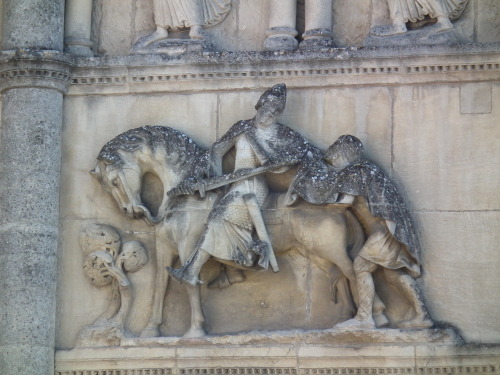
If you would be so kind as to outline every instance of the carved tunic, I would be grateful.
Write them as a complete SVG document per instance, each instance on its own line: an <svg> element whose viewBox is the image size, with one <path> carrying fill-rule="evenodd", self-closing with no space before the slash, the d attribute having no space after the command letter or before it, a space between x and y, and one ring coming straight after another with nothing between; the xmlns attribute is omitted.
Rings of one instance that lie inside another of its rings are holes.
<svg viewBox="0 0 500 375"><path fill-rule="evenodd" d="M458 18L467 4L469 0L388 0L393 3L391 4L397 11L401 12L401 15L405 22L415 22L422 19L428 14L432 19L441 16L446 16L452 20Z"/></svg>
<svg viewBox="0 0 500 375"><path fill-rule="evenodd" d="M231 5L230 0L154 0L154 15L156 25L173 30L190 27L194 25L200 25L205 26L214 25L222 21L230 9Z"/></svg>
<svg viewBox="0 0 500 375"><path fill-rule="evenodd" d="M249 179L234 183L226 194L214 207L208 217L207 229L201 241L200 248L219 259L232 261L247 267L253 265L256 255L252 250L254 243L252 236L253 225L243 199L245 194L254 194L261 208L269 192L264 176L256 176ZM222 156L235 145L236 151L235 170L245 168L254 168L266 163L271 164L285 161L298 162L310 155L320 156L320 152L307 142L300 135L284 125L276 124L265 129L255 128L251 119L237 123L220 139L209 150L210 159L217 174L221 174L221 169Z"/></svg>

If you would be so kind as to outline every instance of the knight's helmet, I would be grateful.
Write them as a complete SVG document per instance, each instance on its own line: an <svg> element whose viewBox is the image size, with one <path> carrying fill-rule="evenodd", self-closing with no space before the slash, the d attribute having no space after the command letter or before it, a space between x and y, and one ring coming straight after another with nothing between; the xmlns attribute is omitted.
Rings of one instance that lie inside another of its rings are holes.
<svg viewBox="0 0 500 375"><path fill-rule="evenodd" d="M362 142L356 137L352 135L342 135L329 147L325 154L325 158L331 158L335 155L342 155L350 163L354 163L360 160L363 156L363 150L364 148Z"/></svg>
<svg viewBox="0 0 500 375"><path fill-rule="evenodd" d="M261 106L269 106L275 108L279 114L283 113L286 103L286 86L284 83L280 83L265 91L261 96L254 108L258 110Z"/></svg>

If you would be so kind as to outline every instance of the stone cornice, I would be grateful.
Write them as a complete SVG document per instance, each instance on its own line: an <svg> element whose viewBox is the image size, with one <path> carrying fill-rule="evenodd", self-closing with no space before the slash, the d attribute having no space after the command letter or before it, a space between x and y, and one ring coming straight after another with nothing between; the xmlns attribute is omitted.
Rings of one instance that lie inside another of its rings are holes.
<svg viewBox="0 0 500 375"><path fill-rule="evenodd" d="M26 50L6 51L0 52L0 92L13 88L43 88L54 89L66 94L71 81L71 77L73 66L72 57L56 51L25 49Z"/></svg>
<svg viewBox="0 0 500 375"><path fill-rule="evenodd" d="M94 95L171 92L185 93L196 91L259 90L275 83L286 82L289 88L354 86L384 86L414 84L490 81L500 80L500 44L471 44L471 45L411 47L332 48L319 51L241 52L212 52L192 53L176 57L170 57L162 54L92 57L79 57L54 51L22 50L0 52L0 92L10 88L23 87L34 87L55 89L69 95Z"/></svg>
<svg viewBox="0 0 500 375"><path fill-rule="evenodd" d="M500 44L469 45L423 47L365 48L334 48L320 51L268 52L215 52L193 53L178 57L169 57L165 55L135 55L95 58L78 58L68 95L145 93L160 92L179 92L260 89L279 82L286 82L289 88L318 87L421 84L445 82L500 81Z"/></svg>
<svg viewBox="0 0 500 375"><path fill-rule="evenodd" d="M347 345L341 346L331 345L283 345L269 344L265 346L253 345L238 346L226 345L213 347L207 340L199 339L187 344L173 347L163 347L159 345L100 348L85 348L56 351L56 375L91 375L95 374L110 375L250 375L323 375L346 374L411 374L415 375L438 374L500 374L499 346L449 345L434 345L429 343L418 345Z"/></svg>

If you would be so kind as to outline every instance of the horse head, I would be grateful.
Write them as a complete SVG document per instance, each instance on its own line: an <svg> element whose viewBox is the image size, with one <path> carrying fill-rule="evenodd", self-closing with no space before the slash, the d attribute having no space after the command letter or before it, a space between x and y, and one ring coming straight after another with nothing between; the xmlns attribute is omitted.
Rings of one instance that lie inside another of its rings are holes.
<svg viewBox="0 0 500 375"><path fill-rule="evenodd" d="M187 175L203 152L189 137L169 127L155 126L145 126L122 133L104 145L97 158L98 162L94 170L90 172L101 184L108 193L114 198L122 213L131 218L143 218L151 225L159 223L164 217L169 200L166 192ZM165 193L156 218L142 201L141 196L143 177L146 172L153 172L162 182Z"/></svg>

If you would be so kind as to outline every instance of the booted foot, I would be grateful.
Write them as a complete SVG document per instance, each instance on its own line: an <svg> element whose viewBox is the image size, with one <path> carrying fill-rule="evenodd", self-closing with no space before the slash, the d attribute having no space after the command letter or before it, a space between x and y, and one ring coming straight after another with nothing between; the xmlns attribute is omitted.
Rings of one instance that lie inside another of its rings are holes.
<svg viewBox="0 0 500 375"><path fill-rule="evenodd" d="M376 328L375 323L372 317L367 318L363 320L361 320L355 317L355 318L346 321L341 323L334 326L334 328L342 330L355 330L374 329Z"/></svg>
<svg viewBox="0 0 500 375"><path fill-rule="evenodd" d="M433 326L433 322L430 320L431 319L418 317L411 320L402 322L398 324L398 328L405 329L421 329L430 328Z"/></svg>
<svg viewBox="0 0 500 375"><path fill-rule="evenodd" d="M431 33L437 33L447 31L452 29L453 28L453 24L451 22L448 18L444 18L442 19L441 19L435 24L431 26L426 27L426 31L430 32Z"/></svg>
<svg viewBox="0 0 500 375"><path fill-rule="evenodd" d="M142 41L143 46L147 46L156 42L160 40L166 39L168 36L168 32L165 28L158 27L156 31L145 39Z"/></svg>
<svg viewBox="0 0 500 375"><path fill-rule="evenodd" d="M193 286L195 286L199 284L203 284L196 276L186 275L185 269L184 268L176 269L170 267L166 267L167 270L172 277L176 280L181 283L187 283Z"/></svg>
<svg viewBox="0 0 500 375"><path fill-rule="evenodd" d="M370 34L374 36L382 37L387 36L391 36L403 34L407 32L407 30L406 25L402 24L395 24L393 25L376 26L370 29Z"/></svg>
<svg viewBox="0 0 500 375"><path fill-rule="evenodd" d="M193 25L190 29L189 36L191 39L202 40L204 39L204 33L203 29L201 25Z"/></svg>

